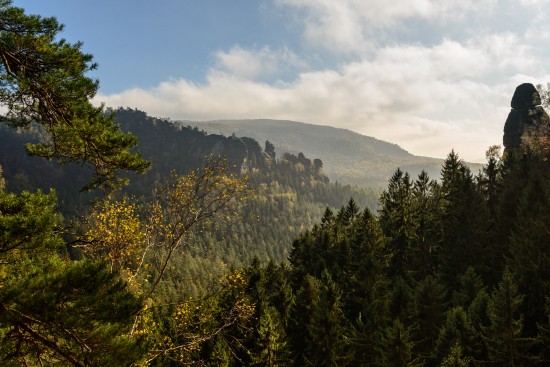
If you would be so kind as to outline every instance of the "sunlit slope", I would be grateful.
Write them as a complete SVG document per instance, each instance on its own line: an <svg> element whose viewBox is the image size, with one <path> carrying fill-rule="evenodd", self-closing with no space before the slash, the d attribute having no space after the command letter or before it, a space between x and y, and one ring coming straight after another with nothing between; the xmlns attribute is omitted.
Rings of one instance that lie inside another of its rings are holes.
<svg viewBox="0 0 550 367"><path fill-rule="evenodd" d="M218 133L226 135L234 134L238 137L248 136L255 139L263 145L267 139L274 144L277 153L286 151L294 153L302 152L307 156L318 157L324 162L324 171L332 181L375 187L385 187L388 179L397 167L410 173L413 178L423 170L427 171L431 177L438 178L442 163L441 159L417 156L411 154L397 145L353 132L349 130L292 121L261 119L255 120L223 120L203 122L184 121L185 125L196 126L210 133Z"/></svg>

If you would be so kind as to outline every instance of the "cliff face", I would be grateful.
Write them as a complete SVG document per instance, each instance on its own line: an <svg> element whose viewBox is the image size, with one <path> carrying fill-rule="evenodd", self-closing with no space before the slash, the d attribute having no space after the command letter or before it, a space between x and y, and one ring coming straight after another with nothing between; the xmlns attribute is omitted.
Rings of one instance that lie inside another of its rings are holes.
<svg viewBox="0 0 550 367"><path fill-rule="evenodd" d="M506 121L504 129L503 143L505 152L520 148L523 135L531 130L535 129L543 123L549 121L549 117L541 105L541 99L539 94L535 87L529 83L525 83L518 86L515 91L511 103L511 110Z"/></svg>

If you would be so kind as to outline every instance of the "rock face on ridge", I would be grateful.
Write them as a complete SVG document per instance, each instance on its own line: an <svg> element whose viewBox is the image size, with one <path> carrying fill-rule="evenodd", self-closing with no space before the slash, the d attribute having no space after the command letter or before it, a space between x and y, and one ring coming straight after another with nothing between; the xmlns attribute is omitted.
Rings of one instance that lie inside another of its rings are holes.
<svg viewBox="0 0 550 367"><path fill-rule="evenodd" d="M511 110L505 123L503 140L504 150L506 152L520 148L523 135L538 126L542 123L548 121L549 117L541 105L541 98L536 88L530 83L525 83L518 86L515 91L511 103Z"/></svg>

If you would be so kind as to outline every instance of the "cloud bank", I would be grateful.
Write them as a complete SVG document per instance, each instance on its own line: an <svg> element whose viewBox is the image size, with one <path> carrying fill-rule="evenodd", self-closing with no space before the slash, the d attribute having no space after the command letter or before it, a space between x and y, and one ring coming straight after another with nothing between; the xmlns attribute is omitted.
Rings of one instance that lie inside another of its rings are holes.
<svg viewBox="0 0 550 367"><path fill-rule="evenodd" d="M515 87L524 82L540 83L550 80L545 72L546 57L537 42L546 37L539 21L508 28L479 23L480 19L502 19L512 15L513 6L519 7L515 13L536 14L540 17L541 1L525 0L521 3L508 2L502 7L494 0L461 1L415 0L398 0L390 2L379 0L276 0L271 6L298 11L296 15L285 20L298 28L304 44L300 50L272 46L246 47L238 45L213 53L215 61L209 69L204 82L198 84L180 77L163 82L151 89L131 89L109 95L97 95L97 100L112 106L138 107L155 116L192 120L263 118L286 119L346 128L398 144L414 154L438 157L444 157L454 148L464 159L476 161L484 157L484 152L490 145L501 144L503 127ZM409 30L414 33L415 26L438 32L441 36L424 39L424 32L412 40L402 36ZM320 65L315 61L323 57L333 61Z"/></svg>

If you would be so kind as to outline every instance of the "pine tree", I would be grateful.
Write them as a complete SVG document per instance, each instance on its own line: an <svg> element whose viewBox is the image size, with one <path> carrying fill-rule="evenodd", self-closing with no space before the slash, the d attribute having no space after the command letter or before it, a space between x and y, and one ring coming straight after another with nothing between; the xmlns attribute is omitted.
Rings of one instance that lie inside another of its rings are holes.
<svg viewBox="0 0 550 367"><path fill-rule="evenodd" d="M8 113L2 118L20 126L30 126L31 122L39 124L51 138L45 143L27 145L29 153L50 159L54 158L62 163L75 162L92 165L95 174L87 188L99 187L114 188L126 181L116 175L118 170L129 170L143 173L150 164L141 158L140 154L129 152L138 140L133 136L122 132L119 126L114 123L113 116L107 116L103 107L94 107L90 102L98 88L98 82L84 75L97 67L92 61L92 56L81 52L82 43L70 44L62 39L57 41L58 33L64 28L54 19L25 14L23 9L12 7L10 0L3 0L0 4L0 17L2 24L0 31L0 77L2 81L0 88L0 104L8 108Z"/></svg>
<svg viewBox="0 0 550 367"><path fill-rule="evenodd" d="M54 213L56 202L54 193L46 195L39 192L35 194L24 192L20 195L11 194L0 191L0 357L5 363L16 363L33 365L58 363L77 366L111 366L126 365L139 359L142 354L137 340L128 336L135 315L143 305L129 290L126 284L107 271L103 263L96 263L86 260L74 262L67 259L62 240L55 230L59 225L59 216Z"/></svg>
<svg viewBox="0 0 550 367"><path fill-rule="evenodd" d="M140 299L130 292L127 285L106 269L104 263L87 260L70 261L60 230L62 226L60 218L55 212L56 201L54 192L49 194L23 192L19 195L6 193L0 185L0 298L0 359L7 364L36 365L117 366L138 362L143 354L139 339L130 335L134 317L143 305ZM46 136L42 143L26 145L29 153L64 163L77 162L93 168L93 176L86 188L115 189L127 180L119 176L120 169L143 173L150 166L139 154L131 152L137 141L134 136L124 133L114 122L113 116L107 116L103 107L95 107L89 102L98 89L98 82L84 75L95 67L91 55L81 53L81 43L72 45L57 37L63 27L54 19L24 14L24 10L11 6L11 0L0 0L0 104L7 113L1 118L15 126L36 127Z"/></svg>

